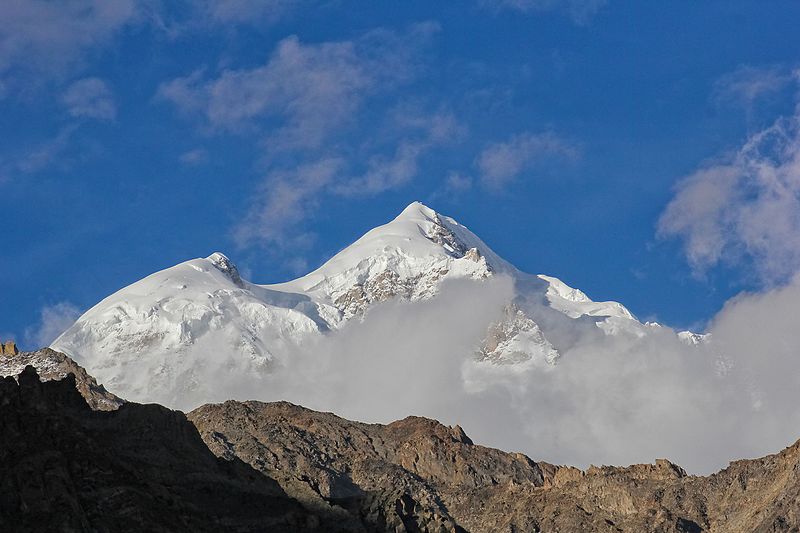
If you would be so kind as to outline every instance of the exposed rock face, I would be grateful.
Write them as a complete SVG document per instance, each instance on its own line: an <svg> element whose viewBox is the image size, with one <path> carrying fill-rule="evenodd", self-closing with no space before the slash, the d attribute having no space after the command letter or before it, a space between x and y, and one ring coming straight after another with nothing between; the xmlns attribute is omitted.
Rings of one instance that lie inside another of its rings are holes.
<svg viewBox="0 0 800 533"><path fill-rule="evenodd" d="M19 353L18 349L14 341L8 340L4 344L0 343L0 355L10 356L14 356Z"/></svg>
<svg viewBox="0 0 800 533"><path fill-rule="evenodd" d="M738 461L710 477L691 476L668 460L626 467L591 467L586 470L534 462L524 455L476 446L459 426L448 427L427 418L411 417L386 425L360 423L286 403L236 402L202 406L187 415L158 406L123 403L114 411L94 411L85 403L93 398L71 372L61 379L58 374L75 363L51 349L17 355L25 360L58 362L50 371L55 381L42 382L32 366L25 367L16 378L0 378L0 531L207 531L478 532L559 531L726 533L800 531L800 441L776 454L759 459ZM84 372L83 384L95 384Z"/></svg>
<svg viewBox="0 0 800 533"><path fill-rule="evenodd" d="M533 462L527 457L474 445L459 427L449 428L429 419L411 417L385 426L350 422L331 414L311 411L288 403L228 402L217 405L206 405L188 414L213 452L221 457L238 458L278 481L285 490L313 510L326 509L340 513L351 531L467 531L474 532L567 531L743 532L800 531L800 442L774 456L733 463L729 468L709 477L688 476L681 468L663 459L654 464L625 467L592 467L585 471Z"/></svg>
<svg viewBox="0 0 800 533"><path fill-rule="evenodd" d="M505 307L502 320L490 325L485 339L476 354L477 360L500 364L517 364L532 360L533 362L553 364L559 356L558 352L544 336L538 324L528 317L514 303Z"/></svg>
<svg viewBox="0 0 800 533"><path fill-rule="evenodd" d="M102 385L98 385L94 377L90 376L85 370L66 355L48 348L44 348L35 352L24 352L18 353L13 357L0 358L0 377L10 376L16 377L29 365L35 368L42 381L60 380L71 374L75 375L76 385L78 390L92 409L97 410L113 410L118 408L124 401L106 390Z"/></svg>
<svg viewBox="0 0 800 533"><path fill-rule="evenodd" d="M490 486L511 484L535 487L544 485L545 475L537 464L520 454L511 454L474 445L459 426L449 428L429 419L411 417L385 426L351 422L331 414L315 412L288 403L230 402L200 407L188 414L213 452L222 457L238 457L260 471L277 480L286 491L301 500L311 509L338 509L352 531L460 531L459 518L448 510L448 504L458 492Z"/></svg>
<svg viewBox="0 0 800 533"><path fill-rule="evenodd" d="M62 380L42 383L30 365L19 376L19 382L9 377L0 380L0 531L151 531L155 532L192 531L337 531L305 510L272 480L237 460L220 460L211 453L183 414L157 405L124 404L114 412L92 411L75 389L75 381L72 375Z"/></svg>

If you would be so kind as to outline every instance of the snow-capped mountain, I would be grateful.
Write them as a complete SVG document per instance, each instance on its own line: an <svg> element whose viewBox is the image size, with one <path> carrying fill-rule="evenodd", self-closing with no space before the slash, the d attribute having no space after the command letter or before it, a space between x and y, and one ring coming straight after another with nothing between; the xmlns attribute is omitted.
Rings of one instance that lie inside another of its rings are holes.
<svg viewBox="0 0 800 533"><path fill-rule="evenodd" d="M563 333L584 330L595 334L644 336L656 325L640 323L624 306L616 302L594 302L584 293L551 276L525 274L501 258L467 228L416 201L391 222L370 231L313 272L292 281L271 285L258 285L242 279L236 267L221 253L185 262L153 274L109 296L89 310L51 345L54 349L68 353L111 390L127 399L185 405L187 396L205 402L211 386L203 376L224 376L233 369L257 374L270 372L278 355L363 316L378 303L396 298L412 302L434 297L446 280L483 280L499 275L511 277L516 295L506 304L502 318L488 327L483 343L466 356L493 365L552 365L575 336Z"/></svg>

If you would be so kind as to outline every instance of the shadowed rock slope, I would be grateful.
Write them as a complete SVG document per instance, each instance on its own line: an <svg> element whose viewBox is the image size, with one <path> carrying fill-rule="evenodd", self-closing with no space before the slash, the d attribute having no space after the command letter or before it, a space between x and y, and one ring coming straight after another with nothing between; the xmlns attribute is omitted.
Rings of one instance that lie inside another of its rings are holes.
<svg viewBox="0 0 800 533"><path fill-rule="evenodd" d="M0 355L0 377L10 376L15 377L21 373L28 366L33 366L42 381L60 380L65 378L68 374L74 374L77 389L93 410L114 410L124 403L121 399L109 392L71 358L64 354L48 348L44 348L33 352L7 352Z"/></svg>
<svg viewBox="0 0 800 533"><path fill-rule="evenodd" d="M777 454L758 459L737 461L718 473L707 477L690 476L666 459L651 465L579 469L534 462L525 456L475 445L459 426L449 427L425 418L411 417L387 425L358 423L286 403L234 402L202 406L187 415L160 406L125 403L106 392L98 397L95 380L83 372L77 381L72 372L59 381L42 382L31 365L15 377L0 377L0 531L200 531L505 532L607 531L612 532L800 532L800 441ZM53 379L76 363L56 351L31 352L24 361L37 362ZM108 397L117 402L115 411L92 410L109 408Z"/></svg>
<svg viewBox="0 0 800 533"><path fill-rule="evenodd" d="M333 531L291 498L273 481L238 460L221 460L210 452L184 414L156 405L124 404L115 411L93 411L79 394L72 373L61 381L41 382L33 367L29 366L15 380L9 376L0 380L0 531L240 531Z"/></svg>
<svg viewBox="0 0 800 533"><path fill-rule="evenodd" d="M285 403L231 402L201 407L188 414L213 452L222 458L238 458L274 479L309 509L338 511L352 531L466 531L475 532L560 531L755 532L800 531L800 442L766 458L734 462L729 468L709 477L688 476L681 468L663 459L651 465L623 467L592 467L586 471L534 462L524 456L474 445L458 426L450 428L428 419L412 417L387 425L359 423Z"/></svg>

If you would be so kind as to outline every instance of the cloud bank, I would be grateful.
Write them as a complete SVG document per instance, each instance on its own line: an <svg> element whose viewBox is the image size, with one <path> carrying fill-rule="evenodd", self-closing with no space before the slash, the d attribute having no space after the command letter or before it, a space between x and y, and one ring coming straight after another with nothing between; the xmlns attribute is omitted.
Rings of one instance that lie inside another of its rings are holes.
<svg viewBox="0 0 800 533"><path fill-rule="evenodd" d="M642 338L634 335L607 336L598 328L576 328L551 334L572 335L574 345L563 352L556 365L497 365L475 361L474 353L490 324L500 318L515 289L512 280L499 276L484 282L465 281L445 283L438 297L413 303L390 301L373 308L362 321L355 321L321 339L308 341L280 356L272 374L231 373L224 358L219 360L220 368L206 368L208 375L192 377L210 385L216 400L235 399L284 400L358 420L384 423L410 415L428 416L449 424L459 423L477 443L523 452L535 459L585 467L591 464L627 464L667 457L695 473L707 473L725 466L731 460L773 453L800 437L800 415L793 400L800 385L800 334L792 318L800 293L800 282L760 295L743 295L730 302L713 320L709 345L689 346L666 327Z"/></svg>

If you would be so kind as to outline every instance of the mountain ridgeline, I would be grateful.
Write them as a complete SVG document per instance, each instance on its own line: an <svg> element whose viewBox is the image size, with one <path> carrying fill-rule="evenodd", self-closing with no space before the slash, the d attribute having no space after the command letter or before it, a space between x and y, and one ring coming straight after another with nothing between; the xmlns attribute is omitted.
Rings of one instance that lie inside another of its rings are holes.
<svg viewBox="0 0 800 533"><path fill-rule="evenodd" d="M65 355L49 350L0 357L0 408L0 528L4 531L175 531L510 532L524 531L693 532L761 532L797 531L800 525L800 441L776 454L759 459L738 461L708 477L690 476L668 460L626 467L592 467L586 470L534 461L520 453L509 453L475 444L459 426L446 426L427 418L409 417L387 425L359 423L287 403L229 402L201 406L186 415L157 405L141 405L104 394L99 402L96 381ZM43 382L39 374L58 367L72 370L64 376ZM20 372L18 362L28 363Z"/></svg>

